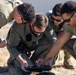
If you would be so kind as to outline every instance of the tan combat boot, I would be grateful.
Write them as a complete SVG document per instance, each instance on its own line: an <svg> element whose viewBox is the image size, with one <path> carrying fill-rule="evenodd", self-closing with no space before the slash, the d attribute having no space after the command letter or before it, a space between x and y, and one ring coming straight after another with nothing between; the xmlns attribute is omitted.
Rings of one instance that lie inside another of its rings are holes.
<svg viewBox="0 0 76 75"><path fill-rule="evenodd" d="M64 60L64 67L68 69L74 69L74 64L73 66L74 61L73 63L71 56L72 57L70 53L66 50L64 50L64 55L65 53Z"/></svg>

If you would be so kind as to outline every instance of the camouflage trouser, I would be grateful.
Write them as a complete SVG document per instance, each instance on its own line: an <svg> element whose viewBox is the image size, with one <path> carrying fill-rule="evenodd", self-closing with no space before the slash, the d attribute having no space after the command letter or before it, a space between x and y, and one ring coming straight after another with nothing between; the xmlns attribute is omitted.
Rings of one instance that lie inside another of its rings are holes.
<svg viewBox="0 0 76 75"><path fill-rule="evenodd" d="M69 57L66 56L67 59L70 57L70 54L76 59L76 50L75 49L73 49L73 44L74 44L74 42L76 39L71 39L64 45L64 47L67 51L64 52L69 55ZM67 51L69 51L67 52ZM68 52L70 52L68 53ZM69 53L71 53L69 54Z"/></svg>

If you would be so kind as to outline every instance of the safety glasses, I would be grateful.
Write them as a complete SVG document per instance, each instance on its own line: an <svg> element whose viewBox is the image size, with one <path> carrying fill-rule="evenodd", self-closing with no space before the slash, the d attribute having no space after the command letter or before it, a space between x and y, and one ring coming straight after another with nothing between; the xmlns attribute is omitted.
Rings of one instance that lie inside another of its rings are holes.
<svg viewBox="0 0 76 75"><path fill-rule="evenodd" d="M54 22L54 20L58 22L61 22L62 19L58 20L60 19L55 19L52 15L51 18Z"/></svg>
<svg viewBox="0 0 76 75"><path fill-rule="evenodd" d="M65 19L64 22L70 22L71 20L71 19L76 12L74 12L69 19Z"/></svg>

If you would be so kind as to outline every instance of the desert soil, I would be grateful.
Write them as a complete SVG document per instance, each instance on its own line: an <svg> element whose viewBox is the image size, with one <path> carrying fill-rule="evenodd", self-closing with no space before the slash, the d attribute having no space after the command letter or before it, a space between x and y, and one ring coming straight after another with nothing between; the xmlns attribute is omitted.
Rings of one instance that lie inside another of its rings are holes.
<svg viewBox="0 0 76 75"><path fill-rule="evenodd" d="M56 74L54 75L76 75L76 66L75 69L71 70L73 69L67 69L63 67L63 63L64 59L62 58L64 58L64 54L63 51L61 51L60 56L61 56L59 61L57 62L56 63L51 71L52 72ZM0 48L0 66L4 67L8 67L7 62L8 59L10 55L6 47L2 48ZM7 35L8 31L11 26L11 24L9 24L5 26L0 29L0 37L3 39L5 39ZM9 68L8 72L2 73L0 73L0 75L19 75L19 73L14 69L16 68L9 67ZM71 60L72 58L73 64L75 67L76 65L76 61L72 56ZM35 73L34 73L31 75L35 75Z"/></svg>

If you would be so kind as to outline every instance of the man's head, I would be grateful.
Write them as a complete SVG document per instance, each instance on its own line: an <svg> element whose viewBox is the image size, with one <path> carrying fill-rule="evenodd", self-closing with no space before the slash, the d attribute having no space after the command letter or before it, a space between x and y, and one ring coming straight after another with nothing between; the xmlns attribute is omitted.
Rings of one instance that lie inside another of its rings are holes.
<svg viewBox="0 0 76 75"><path fill-rule="evenodd" d="M59 3L57 4L53 7L52 12L51 18L55 26L58 26L62 21L62 19L60 11L62 4L63 3Z"/></svg>
<svg viewBox="0 0 76 75"><path fill-rule="evenodd" d="M24 23L28 22L29 23L33 23L35 20L35 12L34 8L31 4L27 3L22 3L24 4L21 4L16 7L15 6L13 17L16 21L18 23Z"/></svg>
<svg viewBox="0 0 76 75"><path fill-rule="evenodd" d="M36 20L32 26L32 29L35 34L39 35L45 31L47 26L48 26L48 19L46 15L42 14L36 14Z"/></svg>
<svg viewBox="0 0 76 75"><path fill-rule="evenodd" d="M76 2L72 1L68 1L64 3L61 9L61 13L63 20L67 23L72 26L75 26L76 24Z"/></svg>

